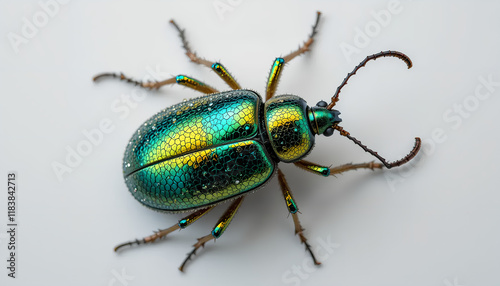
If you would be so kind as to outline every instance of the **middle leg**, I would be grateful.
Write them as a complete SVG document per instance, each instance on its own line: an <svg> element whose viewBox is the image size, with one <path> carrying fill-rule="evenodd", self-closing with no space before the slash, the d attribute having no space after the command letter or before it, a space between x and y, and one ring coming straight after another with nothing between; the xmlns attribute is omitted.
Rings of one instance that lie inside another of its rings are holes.
<svg viewBox="0 0 500 286"><path fill-rule="evenodd" d="M273 97L275 93L281 76L281 72L285 64L293 59L298 56L308 51L310 47L314 40L314 37L317 33L317 29L321 13L318 11L315 23L312 28L312 32L306 42L296 50L285 56L276 58L271 68L268 79L267 83L266 92L266 101Z"/></svg>
<svg viewBox="0 0 500 286"><path fill-rule="evenodd" d="M205 66L211 69L234 90L241 89L241 87L225 67L221 63L208 61L208 60L198 57L195 53L190 50L189 44L185 37L185 30L180 28L174 20L169 21L175 28L179 32L179 36L182 42L184 50L186 51L186 54L192 62Z"/></svg>
<svg viewBox="0 0 500 286"><path fill-rule="evenodd" d="M378 169L382 169L383 165L379 163L376 163L372 161L367 163L354 164L350 163L339 166L332 168L316 164L305 160L301 160L293 163L300 168L313 173L327 177L331 175L340 174L347 171L351 170L362 169L372 169L370 170Z"/></svg>
<svg viewBox="0 0 500 286"><path fill-rule="evenodd" d="M296 204L284 175L280 169L278 169L278 178L283 195L288 209L293 218L295 229L295 234L299 236L301 243L304 243L306 249L310 254L312 258L315 265L320 265L321 263L317 261L315 256L312 251L311 247L308 243L306 238L303 233L304 229L301 225L298 216L297 211L298 213L298 208Z"/></svg>
<svg viewBox="0 0 500 286"><path fill-rule="evenodd" d="M217 239L221 236L228 226L239 208L243 200L244 196L241 196L233 201L224 214L222 215L210 234L197 239L199 240L193 245L194 247L192 251L188 255L179 268L179 270L183 272L186 264L196 252L197 249L205 245L205 243L213 239Z"/></svg>

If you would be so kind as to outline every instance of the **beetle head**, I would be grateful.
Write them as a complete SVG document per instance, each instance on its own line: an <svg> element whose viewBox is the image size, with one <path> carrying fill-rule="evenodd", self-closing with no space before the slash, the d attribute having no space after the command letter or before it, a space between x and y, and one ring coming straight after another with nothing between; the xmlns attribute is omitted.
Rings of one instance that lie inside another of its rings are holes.
<svg viewBox="0 0 500 286"><path fill-rule="evenodd" d="M315 134L322 134L326 136L330 136L333 134L334 130L333 126L335 126L343 120L339 118L340 111L334 109L328 110L326 101L320 101L315 106L310 108L308 112L309 122L312 129Z"/></svg>

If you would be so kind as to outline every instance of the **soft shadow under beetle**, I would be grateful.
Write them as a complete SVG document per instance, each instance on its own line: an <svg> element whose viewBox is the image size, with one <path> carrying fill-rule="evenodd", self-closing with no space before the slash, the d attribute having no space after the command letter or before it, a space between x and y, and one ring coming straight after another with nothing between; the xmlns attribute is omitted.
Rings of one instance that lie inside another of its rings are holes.
<svg viewBox="0 0 500 286"><path fill-rule="evenodd" d="M197 249L209 241L220 237L226 229L240 206L246 194L261 186L277 173L279 182L287 207L293 218L296 233L316 264L321 264L316 259L303 233L303 229L298 218L298 208L283 173L278 168L278 162L292 163L301 168L322 176L338 174L349 170L390 168L402 165L412 159L419 151L421 140L416 138L415 145L409 154L400 160L390 163L375 152L363 145L340 126L339 112L333 108L338 100L341 89L354 74L369 61L388 56L401 59L411 68L411 60L402 53L394 51L381 52L367 57L344 79L329 103L321 101L312 107L307 106L306 100L294 95L274 95L283 67L294 58L308 51L316 34L320 16L319 11L307 41L294 52L274 60L267 83L265 101L255 92L242 89L236 81L222 64L202 59L192 52L185 38L184 32L175 22L170 21L178 31L187 55L191 61L209 67L223 79L233 90L220 93L213 88L195 79L182 75L162 81L150 82L136 81L121 74L107 73L96 76L94 80L109 77L119 78L144 88L157 89L164 85L177 84L186 86L207 95L189 100L162 110L147 121L134 133L125 151L123 170L126 183L133 196L144 205L156 210L170 212L192 212L173 226L159 231L150 236L118 245L115 250L131 245L152 242L175 230L185 228L220 203L230 201L230 206L216 224L211 233L199 239L180 267L181 272ZM316 164L303 159L312 149L316 135L332 136L335 129L381 161L383 165L378 163L348 164L332 168Z"/></svg>

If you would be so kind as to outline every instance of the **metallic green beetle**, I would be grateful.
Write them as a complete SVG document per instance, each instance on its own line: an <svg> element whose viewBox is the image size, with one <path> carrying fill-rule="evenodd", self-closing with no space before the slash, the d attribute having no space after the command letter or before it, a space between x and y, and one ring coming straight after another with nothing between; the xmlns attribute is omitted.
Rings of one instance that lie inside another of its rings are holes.
<svg viewBox="0 0 500 286"><path fill-rule="evenodd" d="M169 211L184 211L212 205L243 194L258 187L267 181L274 172L279 161L290 162L299 160L310 151L314 143L314 135L309 125L316 125L317 121L309 122L309 116L314 119L317 109L308 109L305 101L297 96L289 95L274 97L264 105L258 93L247 90L237 90L204 96L175 105L160 112L145 123L134 134L126 151L123 165L125 180L134 197L147 206L155 209ZM338 111L329 111L331 122L324 122L323 130L341 120L337 118ZM265 120L259 120L262 113Z"/></svg>
<svg viewBox="0 0 500 286"><path fill-rule="evenodd" d="M348 164L334 168L323 166L302 160L313 148L316 134L330 135L336 130L376 157L388 168L402 165L412 159L420 149L420 139L416 138L414 149L401 160L389 163L375 152L369 149L338 125L341 121L338 111L333 109L341 89L352 75L369 61L380 57L393 56L403 60L411 68L411 61L405 54L393 51L382 52L368 57L346 77L329 103L322 101L310 108L304 99L294 95L274 95L284 64L308 50L316 34L320 16L319 11L311 34L306 42L297 50L284 57L275 59L272 65L267 85L265 102L256 92L242 89L222 64L211 62L196 56L190 49L184 35L184 31L171 21L180 34L186 54L193 62L207 66L219 75L233 90L219 93L213 88L195 79L182 75L159 82L146 82L136 81L121 74L106 73L96 76L94 80L105 77L117 77L145 88L156 89L164 85L177 83L207 94L164 109L149 119L135 132L126 148L123 165L124 177L129 190L136 199L146 206L159 211L174 212L193 211L176 225L139 240L131 241L117 246L115 250L128 245L152 242L179 228L185 228L221 202L231 201L231 205L218 221L210 234L200 238L179 268L182 272L186 263L200 246L213 239L219 238L228 226L247 193L263 185L276 173L289 211L292 215L296 231L316 265L320 264L316 259L305 237L297 215L298 208L283 174L278 168L278 162L293 163L299 167L322 176L327 176L359 168L383 168L381 163Z"/></svg>

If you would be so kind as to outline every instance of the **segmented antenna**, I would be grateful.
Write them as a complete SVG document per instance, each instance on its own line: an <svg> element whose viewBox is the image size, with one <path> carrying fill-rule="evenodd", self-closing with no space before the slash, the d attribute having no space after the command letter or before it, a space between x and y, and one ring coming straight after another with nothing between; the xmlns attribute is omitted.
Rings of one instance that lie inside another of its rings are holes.
<svg viewBox="0 0 500 286"><path fill-rule="evenodd" d="M415 144L413 148L408 155L401 159L390 163L386 161L386 159L382 157L376 152L370 149L355 138L351 136L349 132L345 131L341 126L336 125L332 127L339 131L341 135L348 138L363 149L364 151L369 153L377 158L384 164L386 168L391 169L389 168L400 166L406 163L415 157L419 150L421 146L421 139L418 137L415 138Z"/></svg>
<svg viewBox="0 0 500 286"><path fill-rule="evenodd" d="M365 66L367 62L371 60L375 60L381 57L395 57L400 59L404 61L407 65L409 70L412 66L412 62L409 57L402 53L397 51L392 51L383 51L379 53L368 56L357 66L354 69L354 70L345 77L341 85L337 89L335 95L331 99L331 103L327 107L327 109L331 110L339 99L339 95L342 88L346 85L349 78L355 74L361 67Z"/></svg>

